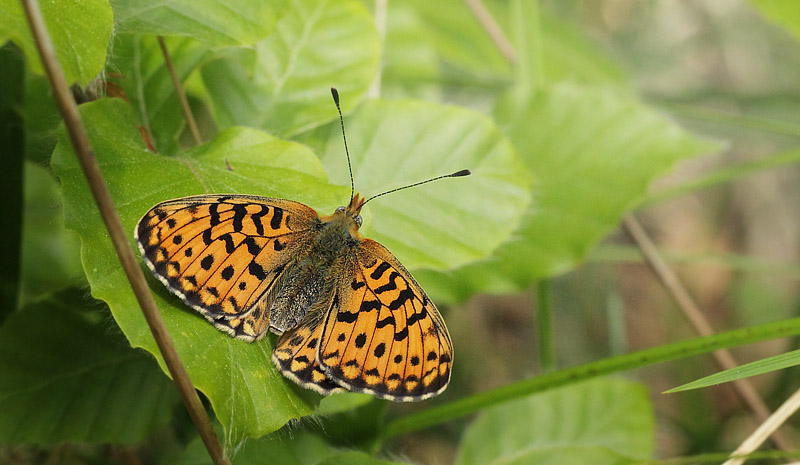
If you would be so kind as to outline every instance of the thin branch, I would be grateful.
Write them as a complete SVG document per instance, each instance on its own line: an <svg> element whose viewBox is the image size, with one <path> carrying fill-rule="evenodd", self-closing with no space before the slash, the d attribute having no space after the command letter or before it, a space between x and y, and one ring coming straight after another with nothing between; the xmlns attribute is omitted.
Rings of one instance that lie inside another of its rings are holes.
<svg viewBox="0 0 800 465"><path fill-rule="evenodd" d="M800 407L800 390L798 390L788 399L764 422L730 455L736 457L727 461L722 465L740 465L744 463L746 459L738 456L749 455L756 451L768 437L773 436L778 428L787 421L789 417L795 413Z"/></svg>
<svg viewBox="0 0 800 465"><path fill-rule="evenodd" d="M176 72L171 58L169 54L163 37L159 35L158 40L171 78L177 94L180 100L182 110L186 121L192 134L196 145L202 144L202 140L186 96Z"/></svg>
<svg viewBox="0 0 800 465"><path fill-rule="evenodd" d="M140 267L133 253L92 149L87 134L55 53L53 45L42 16L37 0L21 0L43 64L78 159L123 268L156 342L184 402L215 464L230 464L213 429L209 418L176 351L173 343L162 320Z"/></svg>
<svg viewBox="0 0 800 465"><path fill-rule="evenodd" d="M482 26L500 51L511 65L517 64L517 55L512 44L507 38L502 30L489 11L485 6L481 0L464 0Z"/></svg>
<svg viewBox="0 0 800 465"><path fill-rule="evenodd" d="M681 309L697 333L702 336L706 336L714 334L712 327L687 290L666 263L654 243L650 239L638 221L632 215L628 215L622 219L626 230L634 240L641 251L646 261L669 294ZM733 380L733 386L738 394L754 413L760 422L765 422L770 416L769 410L751 383L746 379ZM720 350L712 353L715 360L720 367L726 370L735 368L739 365L729 350ZM790 443L783 435L776 431L772 435L777 446L786 451L792 450Z"/></svg>

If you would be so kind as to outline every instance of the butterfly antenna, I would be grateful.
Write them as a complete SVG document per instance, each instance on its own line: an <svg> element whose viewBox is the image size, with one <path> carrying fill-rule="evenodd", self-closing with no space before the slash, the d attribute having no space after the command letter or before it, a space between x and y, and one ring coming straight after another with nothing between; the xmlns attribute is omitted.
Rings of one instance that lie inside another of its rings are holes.
<svg viewBox="0 0 800 465"><path fill-rule="evenodd" d="M465 169L457 172L445 175L439 176L423 181L415 183L405 186L396 188L373 196L366 200L364 204L378 197L398 191L414 187L434 181L445 178L466 176L471 174L470 171Z"/></svg>
<svg viewBox="0 0 800 465"><path fill-rule="evenodd" d="M350 177L351 185L351 193L350 202L351 204L353 199L354 193L354 181L351 163L346 138L344 125L342 113L340 107L339 99L339 95L337 89L331 86L331 92L339 115L341 128L346 152L349 173Z"/></svg>

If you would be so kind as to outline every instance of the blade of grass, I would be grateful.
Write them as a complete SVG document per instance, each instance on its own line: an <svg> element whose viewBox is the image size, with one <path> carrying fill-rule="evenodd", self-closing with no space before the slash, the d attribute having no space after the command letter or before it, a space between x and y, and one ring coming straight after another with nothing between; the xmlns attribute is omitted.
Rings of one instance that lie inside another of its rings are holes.
<svg viewBox="0 0 800 465"><path fill-rule="evenodd" d="M566 384L601 376L708 353L717 350L800 334L800 318L794 318L668 344L549 373L525 380L400 417L388 423L383 432L384 437L392 437L432 426L475 413L495 405Z"/></svg>
<svg viewBox="0 0 800 465"><path fill-rule="evenodd" d="M638 246L644 256L647 263L697 333L703 336L708 336L714 334L712 326L686 288L667 264L661 256L657 248L638 221L630 214L623 217L623 224L625 229ZM733 387L740 398L756 416L759 422L765 422L770 416L770 411L754 386L746 379L741 379L733 382ZM713 358L722 369L732 369L738 365L731 352L725 349L721 349L712 353ZM777 431L773 431L773 439L777 446L783 450L791 450L791 444Z"/></svg>
<svg viewBox="0 0 800 465"><path fill-rule="evenodd" d="M800 350L796 350L742 365L730 370L725 370L665 391L665 393L673 393L717 385L735 380L767 373L795 366L800 365Z"/></svg>
<svg viewBox="0 0 800 465"><path fill-rule="evenodd" d="M737 179L752 175L758 172L798 163L800 162L800 150L795 149L727 167L719 170L697 179L668 188L648 196L640 207L645 207L690 194L696 191L730 182Z"/></svg>
<svg viewBox="0 0 800 465"><path fill-rule="evenodd" d="M128 240L95 157L87 134L57 58L37 0L22 0L23 5L36 45L62 116L82 169L123 268L174 381L187 408L214 463L230 465L208 416L175 349L173 342L165 327Z"/></svg>
<svg viewBox="0 0 800 465"><path fill-rule="evenodd" d="M693 105L663 101L656 101L655 103L676 116L693 119L700 121L722 124L740 128L771 133L775 134L793 136L800 136L800 125L770 118L748 116L739 114L733 114L715 109L709 108L704 108Z"/></svg>

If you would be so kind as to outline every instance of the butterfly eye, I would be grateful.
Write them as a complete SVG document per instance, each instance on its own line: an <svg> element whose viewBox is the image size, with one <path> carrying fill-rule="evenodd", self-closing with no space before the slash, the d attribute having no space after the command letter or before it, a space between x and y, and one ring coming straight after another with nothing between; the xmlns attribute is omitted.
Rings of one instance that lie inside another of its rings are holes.
<svg viewBox="0 0 800 465"><path fill-rule="evenodd" d="M360 215L356 215L354 218L354 221L358 224L359 228L362 224L362 219Z"/></svg>
<svg viewBox="0 0 800 465"><path fill-rule="evenodd" d="M343 212L345 211L345 207L343 206L341 206L336 208L336 212Z"/></svg>

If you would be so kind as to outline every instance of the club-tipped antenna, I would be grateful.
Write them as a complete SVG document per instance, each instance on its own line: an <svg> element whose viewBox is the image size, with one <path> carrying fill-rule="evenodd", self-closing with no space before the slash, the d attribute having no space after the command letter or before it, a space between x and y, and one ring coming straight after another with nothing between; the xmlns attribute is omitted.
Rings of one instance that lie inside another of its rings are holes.
<svg viewBox="0 0 800 465"><path fill-rule="evenodd" d="M414 187L434 181L445 178L466 176L472 173L468 170L464 169L457 172L445 175L438 176L427 180L396 188L390 190L373 196L366 200L364 204L378 197L395 192L406 189Z"/></svg>
<svg viewBox="0 0 800 465"><path fill-rule="evenodd" d="M339 95L337 90L335 87L331 87L331 92L339 115L341 128L343 137L347 160L351 184L351 192L350 202L351 204L354 196L354 181L350 157L346 139L344 124L341 110L339 100Z"/></svg>

